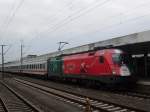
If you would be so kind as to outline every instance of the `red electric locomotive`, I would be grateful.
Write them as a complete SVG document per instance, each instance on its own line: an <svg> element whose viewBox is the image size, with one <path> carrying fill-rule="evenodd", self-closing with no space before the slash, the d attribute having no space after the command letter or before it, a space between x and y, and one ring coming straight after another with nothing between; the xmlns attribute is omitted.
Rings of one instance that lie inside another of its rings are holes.
<svg viewBox="0 0 150 112"><path fill-rule="evenodd" d="M63 59L63 72L64 76L68 76L76 78L92 80L99 81L102 83L124 83L124 82L128 83L131 77L132 72L131 68L132 64L130 59L132 59L126 53L118 49L103 49L105 50L100 50L92 52L78 54L68 55L70 56L65 56L61 59Z"/></svg>

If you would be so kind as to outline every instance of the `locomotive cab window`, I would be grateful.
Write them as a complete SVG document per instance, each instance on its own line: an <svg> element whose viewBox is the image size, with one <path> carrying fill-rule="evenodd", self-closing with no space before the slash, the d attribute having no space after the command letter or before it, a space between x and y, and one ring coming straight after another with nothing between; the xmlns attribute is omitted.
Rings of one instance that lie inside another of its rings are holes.
<svg viewBox="0 0 150 112"><path fill-rule="evenodd" d="M101 56L99 58L99 63L104 63L104 58L105 57Z"/></svg>
<svg viewBox="0 0 150 112"><path fill-rule="evenodd" d="M119 65L124 64L131 64L132 63L131 58L132 60L132 57L126 54L113 54L112 57L114 63L117 64L121 64Z"/></svg>

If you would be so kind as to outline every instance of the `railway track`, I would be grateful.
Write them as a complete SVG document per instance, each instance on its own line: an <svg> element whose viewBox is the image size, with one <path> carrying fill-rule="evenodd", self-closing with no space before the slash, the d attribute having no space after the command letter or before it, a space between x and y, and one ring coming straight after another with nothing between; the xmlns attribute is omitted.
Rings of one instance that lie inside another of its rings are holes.
<svg viewBox="0 0 150 112"><path fill-rule="evenodd" d="M126 89L124 87L123 91L121 88L121 90L117 88L114 89L116 90L112 90L112 87L111 90L107 88L108 89L104 88L99 88L99 91L111 93L119 95L131 97L137 99L141 99L142 101L142 99L146 100L150 100L150 94L141 92L138 91L138 93L136 90ZM27 79L22 79L27 81L28 81L29 80ZM58 89L54 87L52 87L55 89ZM30 82L34 82L32 81L30 81L29 79Z"/></svg>
<svg viewBox="0 0 150 112"><path fill-rule="evenodd" d="M42 112L42 111L33 105L22 96L15 91L7 85L2 81L0 81L0 90L1 88L0 95L0 112Z"/></svg>
<svg viewBox="0 0 150 112"><path fill-rule="evenodd" d="M81 108L85 109L87 105L87 101L92 109L94 111L92 112L96 111L95 112L103 111L101 112L140 112L138 111L142 112L142 110L138 110L138 109L126 106L121 105L108 102L101 100L90 98L89 97L88 101L86 100L87 96L85 96L79 95L64 91L52 88L47 87L31 82L26 81L21 79L14 78L15 81L26 86L29 86L38 89L54 96L58 98L63 101L74 104L80 107Z"/></svg>
<svg viewBox="0 0 150 112"><path fill-rule="evenodd" d="M0 112L8 112L8 111L4 103L0 97Z"/></svg>
<svg viewBox="0 0 150 112"><path fill-rule="evenodd" d="M112 92L119 95L121 95L135 98L136 99L141 99L142 100L143 99L150 100L150 95L145 94L136 92L124 92L120 91L122 92Z"/></svg>

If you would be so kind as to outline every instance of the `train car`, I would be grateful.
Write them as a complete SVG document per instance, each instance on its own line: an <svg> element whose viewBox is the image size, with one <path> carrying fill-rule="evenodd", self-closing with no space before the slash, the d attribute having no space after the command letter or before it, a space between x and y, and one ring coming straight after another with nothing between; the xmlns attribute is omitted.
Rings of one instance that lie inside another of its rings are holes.
<svg viewBox="0 0 150 112"><path fill-rule="evenodd" d="M133 79L132 76L133 73L131 57L121 50L117 49L102 49L104 50L89 51L91 52L72 54L62 55L49 57L46 55L36 57L32 58L25 58L22 65L20 65L20 61L16 61L7 63L5 65L5 71L8 72L31 74L33 75L31 76L42 76L52 78L56 78L68 80L93 81L95 82L108 84L127 83Z"/></svg>
<svg viewBox="0 0 150 112"><path fill-rule="evenodd" d="M44 59L46 58L42 56L40 57L29 58L29 57L24 59L22 65L21 65L20 61L14 61L6 63L5 62L5 66L4 71L10 73L8 72L15 73L19 73L21 76L21 74L25 74L35 76L45 76L43 77L47 76L47 59Z"/></svg>
<svg viewBox="0 0 150 112"><path fill-rule="evenodd" d="M75 80L82 79L95 81L99 81L101 83L124 83L128 83L132 78L131 79L132 71L132 64L130 58L127 54L120 50L116 49L103 49L105 50L100 50L84 53L74 54L66 56L58 57L54 57L49 59L48 62L48 77L60 77L70 79L77 79Z"/></svg>

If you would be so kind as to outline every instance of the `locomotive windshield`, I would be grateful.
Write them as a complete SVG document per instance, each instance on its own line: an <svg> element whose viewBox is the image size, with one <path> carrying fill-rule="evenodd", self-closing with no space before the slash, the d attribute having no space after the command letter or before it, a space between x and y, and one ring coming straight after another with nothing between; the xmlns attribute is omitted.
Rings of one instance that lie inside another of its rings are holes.
<svg viewBox="0 0 150 112"><path fill-rule="evenodd" d="M117 64L130 64L131 62L131 57L129 55L125 54L121 54L117 53L119 54L113 54L112 57L114 63Z"/></svg>

